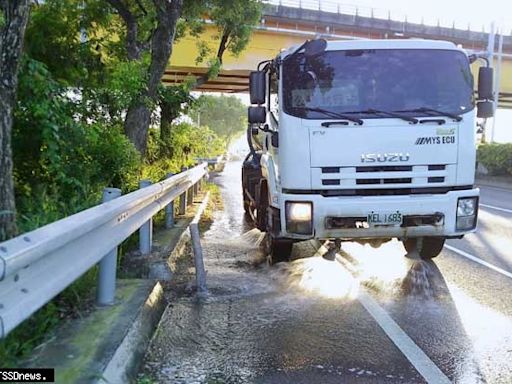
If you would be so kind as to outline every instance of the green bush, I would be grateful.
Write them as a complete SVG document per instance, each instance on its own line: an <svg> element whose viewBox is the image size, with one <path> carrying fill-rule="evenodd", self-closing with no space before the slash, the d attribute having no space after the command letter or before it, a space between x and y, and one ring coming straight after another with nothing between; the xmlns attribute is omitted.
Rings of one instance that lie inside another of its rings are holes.
<svg viewBox="0 0 512 384"><path fill-rule="evenodd" d="M99 203L103 188L109 186L122 188L125 192L135 187L140 169L140 162L138 153L123 133L121 126L115 125L93 124L82 116L76 95L54 81L44 65L34 60L26 60L20 74L18 105L15 113L13 137L14 171L19 230L23 232L31 230Z"/></svg>
<svg viewBox="0 0 512 384"><path fill-rule="evenodd" d="M149 133L146 157L141 172L141 178L145 179L149 179L154 182L164 179L169 172L175 173L179 173L183 167L189 167L196 163L196 158L210 158L218 156L224 152L226 146L225 139L218 138L220 137L208 127L203 126L199 127L183 122L172 126L170 135L166 142L162 140L157 129L151 129Z"/></svg>
<svg viewBox="0 0 512 384"><path fill-rule="evenodd" d="M498 176L501 175L512 175L512 143L502 144L495 143L491 144L483 144L478 147L477 154L477 161L486 167L490 174Z"/></svg>

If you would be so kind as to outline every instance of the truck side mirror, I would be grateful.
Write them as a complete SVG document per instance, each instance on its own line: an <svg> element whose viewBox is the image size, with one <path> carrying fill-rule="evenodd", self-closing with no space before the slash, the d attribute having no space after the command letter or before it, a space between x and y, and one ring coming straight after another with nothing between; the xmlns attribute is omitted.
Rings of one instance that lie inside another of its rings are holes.
<svg viewBox="0 0 512 384"><path fill-rule="evenodd" d="M265 123L266 119L266 108L262 106L257 106L253 107L249 107L248 110L248 122L251 124L260 124Z"/></svg>
<svg viewBox="0 0 512 384"><path fill-rule="evenodd" d="M265 103L266 95L266 73L262 71L253 71L250 73L249 86L250 96L250 100L251 104L256 104L260 105Z"/></svg>
<svg viewBox="0 0 512 384"><path fill-rule="evenodd" d="M481 101L477 103L477 117L482 118L488 118L493 117L494 113L494 106L492 101Z"/></svg>
<svg viewBox="0 0 512 384"><path fill-rule="evenodd" d="M479 67L478 84L478 98L481 100L492 100L494 96L493 93L493 68L489 67Z"/></svg>

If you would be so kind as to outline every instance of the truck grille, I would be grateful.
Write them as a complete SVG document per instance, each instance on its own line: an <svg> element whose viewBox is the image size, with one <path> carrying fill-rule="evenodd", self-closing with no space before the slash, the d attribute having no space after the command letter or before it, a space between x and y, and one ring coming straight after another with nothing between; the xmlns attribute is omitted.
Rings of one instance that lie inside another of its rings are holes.
<svg viewBox="0 0 512 384"><path fill-rule="evenodd" d="M450 185L449 183L455 184L455 165L445 164L428 164L426 165L384 165L345 167L332 166L316 168L312 168L312 184L313 189L317 188L336 189L358 189L411 188Z"/></svg>

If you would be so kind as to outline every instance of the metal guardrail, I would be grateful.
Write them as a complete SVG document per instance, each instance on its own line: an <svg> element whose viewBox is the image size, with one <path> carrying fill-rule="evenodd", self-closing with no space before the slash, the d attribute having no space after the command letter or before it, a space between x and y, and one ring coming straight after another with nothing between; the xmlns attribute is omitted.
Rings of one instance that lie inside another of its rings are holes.
<svg viewBox="0 0 512 384"><path fill-rule="evenodd" d="M208 163L208 165L216 165L224 161L226 156L225 155L221 155L215 158L196 158L195 161Z"/></svg>
<svg viewBox="0 0 512 384"><path fill-rule="evenodd" d="M165 208L167 214L166 225L172 227L174 220L173 201L180 197L180 213L184 213L187 201L191 203L194 195L198 190L200 182L207 174L207 163L202 164L154 184L141 183L143 188L120 197L120 190L106 188L104 195L104 203L78 213L7 241L0 243L0 338L4 337L18 325L99 262L98 303L105 305L112 304L114 300L117 252L117 246L130 235L140 229L140 249L143 254L151 252L152 226L152 217L159 211Z"/></svg>

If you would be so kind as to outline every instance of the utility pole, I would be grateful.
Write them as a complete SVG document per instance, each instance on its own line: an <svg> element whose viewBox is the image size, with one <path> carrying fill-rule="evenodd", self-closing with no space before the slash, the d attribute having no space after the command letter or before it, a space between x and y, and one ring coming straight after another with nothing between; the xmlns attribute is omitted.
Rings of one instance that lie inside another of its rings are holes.
<svg viewBox="0 0 512 384"><path fill-rule="evenodd" d="M498 44L498 53L496 70L495 74L494 93L494 112L492 128L491 136L490 141L492 144L495 140L496 120L496 111L498 106L501 77L502 58L503 52L503 32L500 28Z"/></svg>
<svg viewBox="0 0 512 384"><path fill-rule="evenodd" d="M493 61L495 42L495 24L496 23L492 22L488 37L487 54L487 58L489 62L489 67L493 68L494 64ZM482 143L485 143L487 140L487 125L484 125L484 130L482 134ZM494 121L494 116L493 119Z"/></svg>

